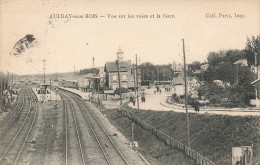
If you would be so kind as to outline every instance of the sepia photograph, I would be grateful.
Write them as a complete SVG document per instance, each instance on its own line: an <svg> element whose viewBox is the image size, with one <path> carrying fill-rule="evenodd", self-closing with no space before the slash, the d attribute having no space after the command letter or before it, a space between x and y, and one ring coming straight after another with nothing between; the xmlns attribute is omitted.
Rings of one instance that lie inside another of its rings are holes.
<svg viewBox="0 0 260 165"><path fill-rule="evenodd" d="M260 165L260 0L138 0L95 0L0 0L0 165L154 165Z"/></svg>

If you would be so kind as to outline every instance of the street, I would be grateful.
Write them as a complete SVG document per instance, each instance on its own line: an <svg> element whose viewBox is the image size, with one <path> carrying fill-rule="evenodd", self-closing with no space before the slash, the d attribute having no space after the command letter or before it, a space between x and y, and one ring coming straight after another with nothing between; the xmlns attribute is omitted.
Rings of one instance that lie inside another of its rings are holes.
<svg viewBox="0 0 260 165"><path fill-rule="evenodd" d="M173 104L169 104L166 102L167 98L171 96L171 92L154 93L155 89L155 88L151 89L145 89L145 93L146 101L142 104L140 97L139 100L139 107L141 110L145 110L164 111L172 111L182 113L186 113L185 110L185 105L181 106L174 106ZM258 110L246 110L242 108L231 109L227 108L217 108L219 107L214 108L200 107L199 115L200 114L216 114L221 115L240 116L251 115L256 116L260 116L260 109ZM192 108L188 108L190 114L191 113L196 113L194 109ZM134 107L132 103L129 103L129 106L133 108L137 108L137 101Z"/></svg>

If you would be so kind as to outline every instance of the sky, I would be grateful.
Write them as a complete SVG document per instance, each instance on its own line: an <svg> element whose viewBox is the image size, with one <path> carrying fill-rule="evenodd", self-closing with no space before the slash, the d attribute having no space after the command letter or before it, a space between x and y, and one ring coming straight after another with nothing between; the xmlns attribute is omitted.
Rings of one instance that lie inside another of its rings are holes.
<svg viewBox="0 0 260 165"><path fill-rule="evenodd" d="M109 0L105 1L79 0L75 1L61 0L38 0L37 2L33 0L1 0L0 5L0 70L17 74L28 74L43 73L43 59L46 59L46 73L67 72L80 69L92 67L92 57L96 58L94 62L95 67L104 66L106 62L115 61L117 57L117 51L120 46L124 53L123 59L135 62L136 53L141 63L147 61L156 64L168 64L173 62L173 59L177 63L183 63L183 46L182 40L184 37L187 64L193 61L198 61L203 62L207 60L207 56L210 51L216 51L230 49L244 49L248 37L260 35L260 0L197 0L193 1L189 0L183 1L171 0L152 0L148 1L142 0L134 0L130 1L122 0ZM19 56L10 54L13 50L15 43L28 34L33 34L38 43L33 47L28 49ZM54 18L58 14L68 14L84 18ZM86 18L86 14L93 16L98 18ZM243 18L234 16L243 14ZM146 18L138 18L138 15L144 16ZM134 16L134 18L128 18L128 15ZM112 19L111 15L116 16ZM160 18L156 17L160 14Z"/></svg>

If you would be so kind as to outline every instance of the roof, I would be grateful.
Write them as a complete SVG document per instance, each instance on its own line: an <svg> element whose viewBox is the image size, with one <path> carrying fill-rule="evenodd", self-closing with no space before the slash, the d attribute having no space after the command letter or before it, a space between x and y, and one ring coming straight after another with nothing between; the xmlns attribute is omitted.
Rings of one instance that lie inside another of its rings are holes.
<svg viewBox="0 0 260 165"><path fill-rule="evenodd" d="M94 74L92 73L89 73L85 74L78 76L78 78L90 78L94 76Z"/></svg>
<svg viewBox="0 0 260 165"><path fill-rule="evenodd" d="M184 84L184 74L179 74L178 77L174 77L172 80L175 85L180 84L178 85L183 84ZM195 76L191 77L187 76L186 78L187 82L192 81L194 79L195 79L201 84L200 80Z"/></svg>
<svg viewBox="0 0 260 165"><path fill-rule="evenodd" d="M105 71L110 72L116 72L118 71L117 67L117 63L115 62L107 62L105 65ZM127 72L131 66L131 62L129 61L119 61L119 70L123 72Z"/></svg>
<svg viewBox="0 0 260 165"><path fill-rule="evenodd" d="M69 82L77 82L77 80L64 80L62 81Z"/></svg>
<svg viewBox="0 0 260 165"><path fill-rule="evenodd" d="M242 64L243 66L247 66L247 60L245 59L241 59L237 61L232 64Z"/></svg>
<svg viewBox="0 0 260 165"><path fill-rule="evenodd" d="M196 71L192 73L197 74L203 73L201 71L201 70L196 70Z"/></svg>
<svg viewBox="0 0 260 165"><path fill-rule="evenodd" d="M80 70L79 75L82 76L80 75L90 74L94 74L92 73L97 74L99 73L99 68L87 68L89 69L84 69Z"/></svg>

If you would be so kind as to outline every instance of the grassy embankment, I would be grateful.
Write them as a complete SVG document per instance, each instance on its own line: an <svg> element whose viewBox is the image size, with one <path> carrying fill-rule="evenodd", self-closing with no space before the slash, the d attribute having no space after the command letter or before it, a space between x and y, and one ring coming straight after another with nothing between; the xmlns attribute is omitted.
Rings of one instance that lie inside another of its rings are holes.
<svg viewBox="0 0 260 165"><path fill-rule="evenodd" d="M218 164L231 164L232 147L253 145L254 162L260 162L260 117L246 116L234 116L202 114L189 114L190 122L190 132L191 148ZM186 159L184 155L176 150L172 149L156 139L156 137L136 124L134 132L135 136L135 140L139 143L140 150L151 164L189 164L188 161L193 162ZM186 116L184 113L149 111L139 111L126 107L136 113L134 114L144 121L181 142L186 144ZM116 110L103 110L103 112L110 121L114 125L130 140L131 138L131 122L128 118L123 116Z"/></svg>

